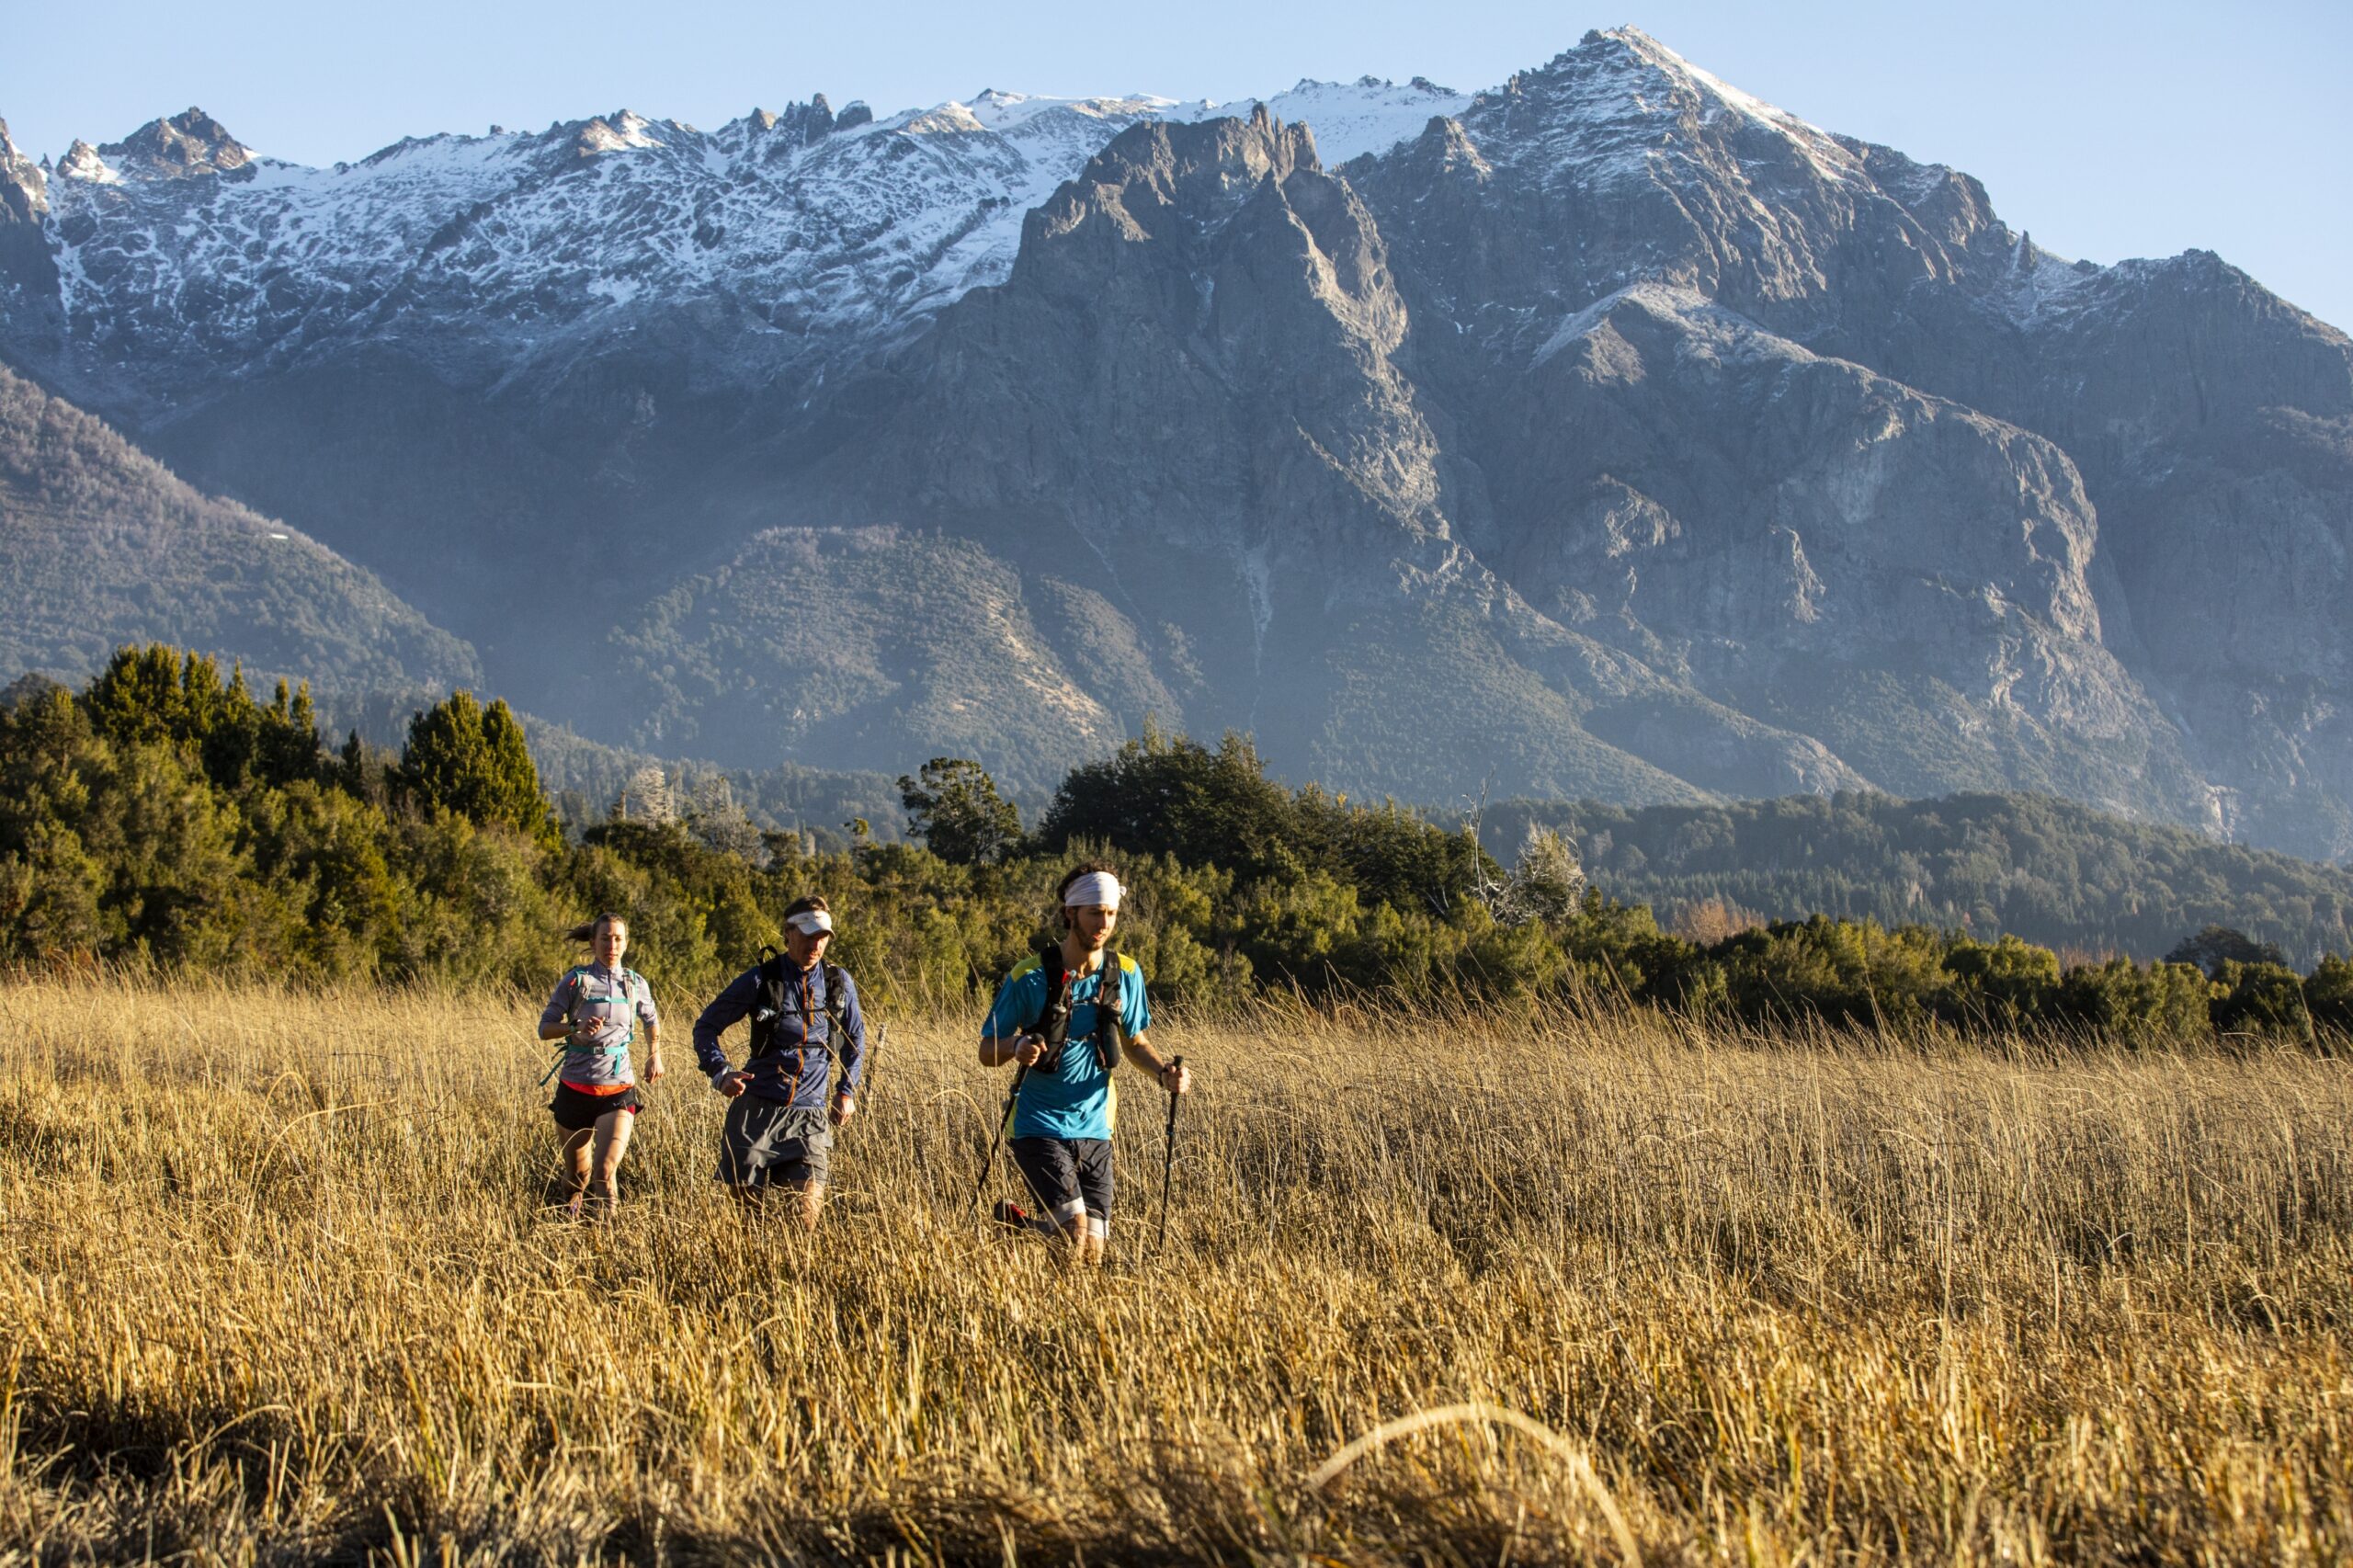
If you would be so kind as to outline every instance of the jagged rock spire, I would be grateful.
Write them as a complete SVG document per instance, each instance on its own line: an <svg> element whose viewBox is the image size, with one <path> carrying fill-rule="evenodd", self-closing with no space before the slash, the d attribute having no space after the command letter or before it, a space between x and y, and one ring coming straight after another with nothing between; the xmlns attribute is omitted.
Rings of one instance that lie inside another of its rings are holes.
<svg viewBox="0 0 2353 1568"><path fill-rule="evenodd" d="M0 223L17 222L38 223L47 210L46 176L40 167L19 150L11 139L6 121L0 119Z"/></svg>
<svg viewBox="0 0 2353 1568"><path fill-rule="evenodd" d="M230 172L253 161L253 152L232 137L225 127L199 108L192 107L178 116L151 121L119 142L102 145L96 151L119 174L174 178Z"/></svg>

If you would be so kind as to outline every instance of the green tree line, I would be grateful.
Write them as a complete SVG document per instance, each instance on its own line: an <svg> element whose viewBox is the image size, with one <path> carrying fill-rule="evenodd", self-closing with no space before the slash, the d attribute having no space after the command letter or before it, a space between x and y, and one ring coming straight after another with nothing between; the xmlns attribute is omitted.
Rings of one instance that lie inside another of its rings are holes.
<svg viewBox="0 0 2353 1568"><path fill-rule="evenodd" d="M1757 1020L2092 1027L2123 1035L2255 1031L2308 1037L2353 1028L2353 966L2331 957L2300 975L2262 942L2218 927L2180 949L2177 961L2074 963L2019 937L1815 915L1695 940L1663 931L1650 911L1588 888L1571 837L1530 822L1507 867L1468 828L1449 830L1404 809L1274 782L1245 738L1211 745L1154 732L1068 774L1030 832L976 764L942 757L898 782L914 836L887 844L847 824L845 848L818 849L803 833L756 830L724 800L659 821L613 814L573 833L561 827L512 712L463 690L413 716L402 748L322 744L305 691L279 686L266 702L205 657L153 645L121 652L85 690L28 689L0 720L0 960L47 965L122 960L315 982L358 979L543 988L577 955L563 932L605 909L631 921L633 960L674 1006L692 1006L778 938L783 907L806 891L827 894L841 931L835 952L882 1006L966 1004L1051 929L1053 883L1074 857L1109 855L1131 890L1118 944L1142 964L1162 1001L1213 1006L1272 991L1512 1002L1541 994Z"/></svg>
<svg viewBox="0 0 2353 1568"><path fill-rule="evenodd" d="M1617 807L1590 801L1506 801L1483 812L1484 839L1492 846L1517 844L1531 824L1559 831L1575 846L1590 875L1615 897L1651 904L1666 923L1688 929L1690 911L1715 901L1759 918L1812 915L2020 937L2067 952L2156 958L2188 933L2216 923L2242 930L2307 969L2326 953L2353 949L2353 869L2204 838L2177 827L2130 822L2046 795L1961 794L1926 801L1847 792L1704 806Z"/></svg>

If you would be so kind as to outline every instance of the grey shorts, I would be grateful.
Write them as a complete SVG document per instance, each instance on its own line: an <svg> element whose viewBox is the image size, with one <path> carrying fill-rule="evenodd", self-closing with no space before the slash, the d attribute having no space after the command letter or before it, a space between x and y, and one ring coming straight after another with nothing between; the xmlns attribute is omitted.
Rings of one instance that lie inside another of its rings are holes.
<svg viewBox="0 0 2353 1568"><path fill-rule="evenodd" d="M832 1140L829 1118L825 1109L797 1108L746 1093L732 1100L726 1112L716 1180L739 1187L783 1187L797 1188L824 1185L827 1177L828 1153Z"/></svg>
<svg viewBox="0 0 2353 1568"><path fill-rule="evenodd" d="M1010 1141L1013 1158L1040 1206L1057 1224L1067 1224L1080 1212L1108 1221L1114 1189L1110 1142L1107 1140L1069 1140L1043 1137L1021 1137Z"/></svg>

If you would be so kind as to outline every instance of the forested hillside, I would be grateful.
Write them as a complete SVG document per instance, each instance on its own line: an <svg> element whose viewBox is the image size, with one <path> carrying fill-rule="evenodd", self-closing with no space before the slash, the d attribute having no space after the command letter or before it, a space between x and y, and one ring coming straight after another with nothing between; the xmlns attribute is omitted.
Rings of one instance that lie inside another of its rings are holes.
<svg viewBox="0 0 2353 1568"><path fill-rule="evenodd" d="M1859 791L1700 807L1667 806L1631 810L1593 802L1507 801L1484 812L1482 836L1491 849L1507 852L1536 824L1572 838L1592 880L1616 899L1650 904L1675 927L1706 937L1735 925L1821 913L1842 918L1956 928L1984 937L2006 932L2060 949L2153 959L2168 952L2185 935L2219 922L2276 945L2300 965L2353 949L2353 870L2214 841L2169 826L2133 823L2050 797L1977 793L1909 801Z"/></svg>
<svg viewBox="0 0 2353 1568"><path fill-rule="evenodd" d="M99 419L0 367L0 671L40 669L75 678L94 675L123 642L157 635L243 659L257 670L306 676L340 711L385 692L404 709L417 696L476 678L474 652L390 593L377 577L281 522L198 491Z"/></svg>

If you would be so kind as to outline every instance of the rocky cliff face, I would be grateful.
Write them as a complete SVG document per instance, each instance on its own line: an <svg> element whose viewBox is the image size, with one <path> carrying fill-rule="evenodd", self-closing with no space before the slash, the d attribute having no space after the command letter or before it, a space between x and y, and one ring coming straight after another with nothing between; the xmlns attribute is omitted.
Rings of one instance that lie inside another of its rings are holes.
<svg viewBox="0 0 2353 1568"><path fill-rule="evenodd" d="M1267 119L1130 130L1032 218L1009 283L955 306L871 401L895 412L804 475L795 505L835 519L956 528L1030 570L1089 582L1126 613L1145 648L1154 618L1210 636L1219 668L1176 717L1197 728L1255 726L1280 763L1426 799L1461 790L1461 758L1495 733L1518 738L1507 789L1672 793L1667 782L1750 795L1956 776L2000 786L2057 786L2146 811L2187 810L2196 790L2151 703L2106 648L2089 578L2097 528L2073 464L2046 440L1780 339L1685 285L1624 288L1451 384L1415 346L1435 334L1401 291L1380 226L1348 183L1320 169L1306 133ZM1454 126L1429 151L1472 168L1476 151Z"/></svg>
<svg viewBox="0 0 2353 1568"><path fill-rule="evenodd" d="M1416 84L1304 85L1238 116L1156 99L1043 100L1000 93L885 119L817 102L706 131L619 112L529 135L430 139L333 172L273 165L194 111L41 172L0 141L0 353L133 426L181 466L317 531L475 637L500 687L603 737L719 756L896 768L944 747L1036 785L1154 713L1199 732L1246 726L1287 771L1434 801L1487 789L1647 801L1836 789L2035 788L2324 856L2353 853L2353 345L2207 255L2104 267L2054 258L2004 224L1969 176L1804 125L1627 30L1601 35L1475 97Z"/></svg>
<svg viewBox="0 0 2353 1568"><path fill-rule="evenodd" d="M1542 395L1520 377L1628 283L1686 289L1764 332L2042 437L2066 472L2023 494L2081 492L2068 551L2096 616L2018 596L1991 572L1940 575L2010 621L1983 675L1873 657L1870 677L1794 708L1755 688L1735 693L1698 661L1694 676L1748 710L1788 716L1890 789L1925 792L1927 778L2044 787L2323 854L2353 851L2343 802L2353 782L2344 662L2353 642L2353 492L2344 478L2353 367L2347 340L2205 254L2103 268L2053 258L1996 220L1976 181L1881 147L1824 134L1715 81L1638 33L1598 34L1349 176L1390 234L1403 289L1422 315L1448 324L1417 339L1425 384L1460 414L1469 448L1506 507L1531 517L1572 449L1516 415ZM1924 566L1963 531L1919 478L1884 492L1894 551ZM1704 460L1705 431L1670 466L1718 474L1720 499L1750 494L1770 474ZM1584 453L1613 480L1642 442L1624 426ZM1889 628L1927 624L1881 585L1852 602L1880 607ZM2032 518L2018 518L2030 555L2048 553ZM1897 699L1890 683L1911 674L1934 682ZM1918 645L1970 646L1946 631Z"/></svg>
<svg viewBox="0 0 2353 1568"><path fill-rule="evenodd" d="M43 230L49 212L47 171L18 149L8 133L5 120L0 120L0 290L8 297L11 317L31 319L55 292L57 278Z"/></svg>

